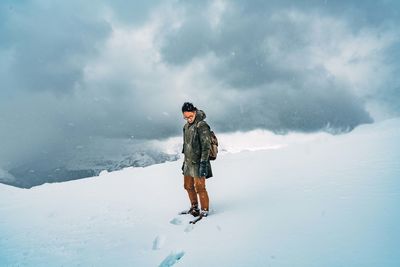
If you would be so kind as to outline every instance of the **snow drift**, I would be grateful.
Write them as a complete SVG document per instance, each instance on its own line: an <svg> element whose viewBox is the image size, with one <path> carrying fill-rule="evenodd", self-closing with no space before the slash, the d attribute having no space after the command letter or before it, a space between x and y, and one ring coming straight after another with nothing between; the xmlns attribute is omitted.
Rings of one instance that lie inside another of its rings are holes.
<svg viewBox="0 0 400 267"><path fill-rule="evenodd" d="M400 229L398 204L400 200L400 168L398 162L400 155L400 119L393 119L376 124L360 126L349 134L337 136L321 135L316 138L271 149L224 154L213 164L214 176L207 183L212 211L211 215L194 226L187 224L190 217L175 215L189 206L180 171L181 161L169 162L144 168L128 168L110 173L103 172L97 177L55 184L48 184L30 189L21 189L0 184L0 266L251 266L400 266Z"/></svg>

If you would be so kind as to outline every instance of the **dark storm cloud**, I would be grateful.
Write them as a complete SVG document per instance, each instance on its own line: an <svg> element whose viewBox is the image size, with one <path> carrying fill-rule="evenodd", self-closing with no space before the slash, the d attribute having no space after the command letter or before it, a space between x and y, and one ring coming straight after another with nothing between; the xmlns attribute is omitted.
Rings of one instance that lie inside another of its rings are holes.
<svg viewBox="0 0 400 267"><path fill-rule="evenodd" d="M105 39L111 30L105 21L89 15L89 7L82 7L81 9L72 2L59 4L50 2L26 2L2 4L2 17L5 22L1 30L1 35L4 39L3 48L11 53L13 57L9 60L8 73L11 77L5 78L15 90L39 91L49 90L61 93L67 93L73 89L75 83L81 79L83 67L86 59L96 54L99 47L95 44Z"/></svg>
<svg viewBox="0 0 400 267"><path fill-rule="evenodd" d="M102 45L111 32L110 26L103 14L103 10L108 10L122 22L131 23L143 23L156 1L137 2L115 1L110 2L106 1L84 2L76 1L2 1L0 6L1 24L0 29L1 41L0 48L4 54L8 53L10 57L8 64L7 77L1 77L8 82L7 86L23 90L33 91L49 90L64 94L69 93L82 78L82 73L87 60L97 55L102 50Z"/></svg>
<svg viewBox="0 0 400 267"><path fill-rule="evenodd" d="M218 118L219 126L232 130L240 128L250 129L256 127L262 127L277 131L286 131L291 130L312 131L328 126L339 129L351 129L360 124L371 122L371 118L365 107L365 95L371 96L367 88L360 88L366 92L360 94L354 93L351 83L345 83L326 69L323 60L318 63L313 62L315 51L340 55L335 50L343 49L337 44L348 34L361 39L362 31L373 29L379 37L381 28L390 27L399 20L399 14L395 11L399 4L395 0L382 3L374 1L359 2L337 1L227 1L225 9L218 19L217 25L213 25L207 9L199 9L196 3L187 7L187 13L181 26L166 33L161 49L164 61L172 65L183 66L198 58L202 58L211 53L218 59L208 66L210 75L220 82L223 81L249 101L241 105L233 103L229 105L232 110L242 111L244 106L247 112L238 112L230 119ZM383 96L397 86L387 81L388 88L380 88L376 97L384 91ZM355 54L353 58L343 64L360 61L368 65L368 60ZM382 63L391 62L390 47L386 47L387 51ZM249 90L256 91L257 98L247 99ZM332 20L332 25L322 21L326 18ZM337 26L335 19L346 24ZM392 70L397 69L396 65L390 63ZM318 27L327 33L320 33ZM397 43L399 37L396 32Z"/></svg>

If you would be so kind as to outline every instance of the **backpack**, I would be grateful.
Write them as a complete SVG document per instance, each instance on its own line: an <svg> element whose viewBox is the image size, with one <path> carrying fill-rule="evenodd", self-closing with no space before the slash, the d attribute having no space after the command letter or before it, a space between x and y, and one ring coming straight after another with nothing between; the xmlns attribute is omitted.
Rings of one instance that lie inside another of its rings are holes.
<svg viewBox="0 0 400 267"><path fill-rule="evenodd" d="M209 160L216 160L218 152L218 140L214 132L210 130L210 138L211 144L209 156ZM201 122L197 123L196 127L198 130L198 124Z"/></svg>
<svg viewBox="0 0 400 267"><path fill-rule="evenodd" d="M210 133L211 145L210 151L209 160L215 160L217 158L218 150L218 140L214 132L215 131L211 131Z"/></svg>

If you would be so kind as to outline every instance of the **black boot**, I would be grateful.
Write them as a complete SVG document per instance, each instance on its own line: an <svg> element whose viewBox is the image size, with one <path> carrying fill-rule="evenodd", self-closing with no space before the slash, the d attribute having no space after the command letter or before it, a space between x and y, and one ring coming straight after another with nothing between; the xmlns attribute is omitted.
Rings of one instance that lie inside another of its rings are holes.
<svg viewBox="0 0 400 267"><path fill-rule="evenodd" d="M191 208L189 209L188 213L194 216L195 217L196 217L200 215L200 211L198 207L198 204L193 204Z"/></svg>
<svg viewBox="0 0 400 267"><path fill-rule="evenodd" d="M196 217L200 215L200 211L198 207L198 204L192 204L191 208L188 210L183 211L179 213L180 215L189 214L194 215L192 216Z"/></svg>

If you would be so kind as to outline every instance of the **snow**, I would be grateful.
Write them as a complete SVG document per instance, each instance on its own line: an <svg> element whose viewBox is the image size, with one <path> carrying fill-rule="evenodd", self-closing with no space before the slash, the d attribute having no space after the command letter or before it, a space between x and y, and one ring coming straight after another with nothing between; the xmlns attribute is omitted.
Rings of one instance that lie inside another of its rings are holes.
<svg viewBox="0 0 400 267"><path fill-rule="evenodd" d="M101 172L102 176L60 183L47 184L29 189L22 189L0 184L0 266L266 266L400 266L400 220L398 204L400 200L400 140L400 119L393 119L374 124L360 126L350 133L338 136L318 135L272 149L251 149L237 153L224 153L213 164L214 177L206 180L211 203L211 215L194 225L189 225L190 215L176 215L189 206L180 171L181 160L142 168L128 168L113 172Z"/></svg>

